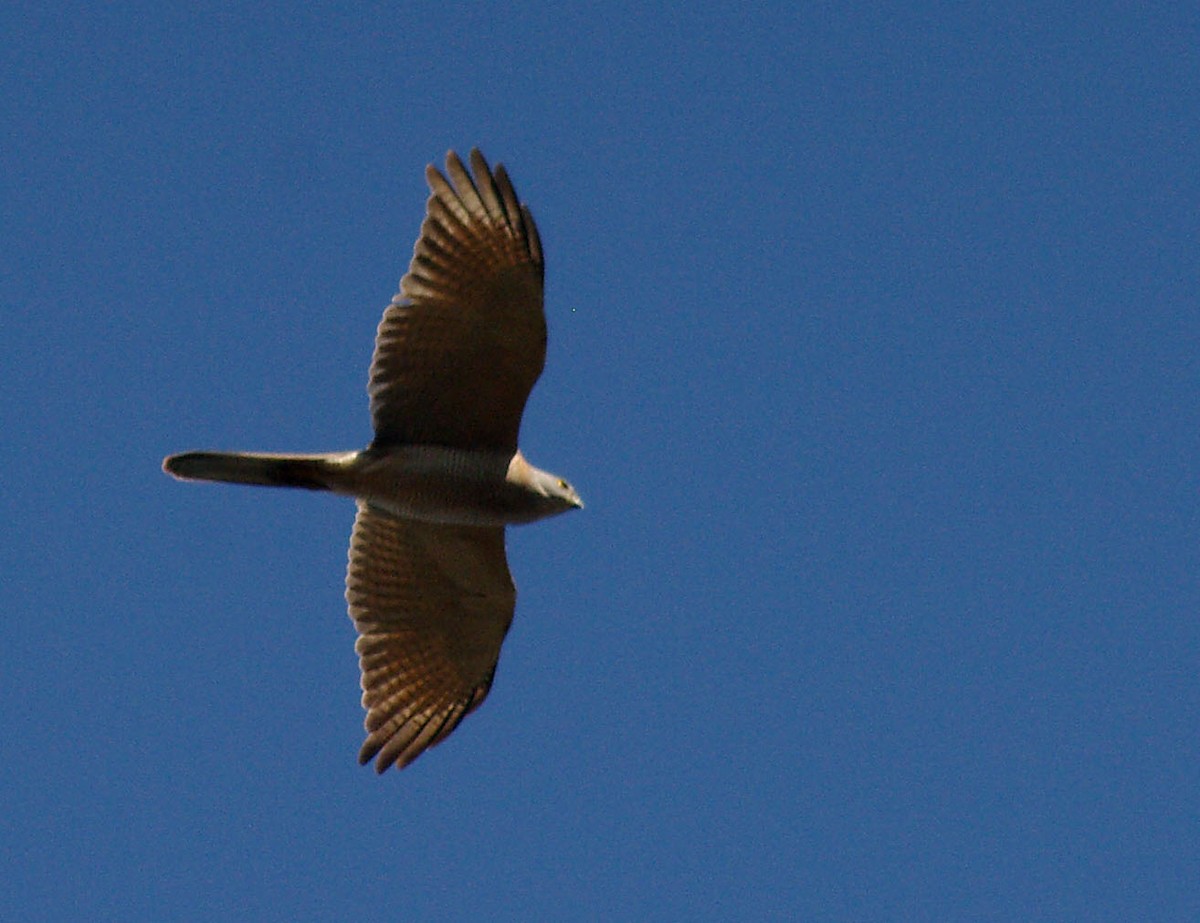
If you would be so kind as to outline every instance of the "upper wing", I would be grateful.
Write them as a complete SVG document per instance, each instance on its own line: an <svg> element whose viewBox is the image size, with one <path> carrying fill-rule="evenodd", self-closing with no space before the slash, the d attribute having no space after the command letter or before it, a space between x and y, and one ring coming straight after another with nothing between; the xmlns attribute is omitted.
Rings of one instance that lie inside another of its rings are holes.
<svg viewBox="0 0 1200 923"><path fill-rule="evenodd" d="M502 644L515 610L515 591L506 562L503 528L455 526L398 519L360 501L351 541L346 596L360 636L355 646L360 658L367 736L359 756L362 764L375 758L379 773L394 764L401 768L446 737L468 713L481 704L489 691Z"/></svg>
<svg viewBox="0 0 1200 923"><path fill-rule="evenodd" d="M493 174L477 149L469 154L474 181L454 151L447 154L447 178L430 164L426 173L432 192L410 267L379 326L368 384L376 446L403 443L433 444L459 448L516 450L524 404L545 363L546 327L543 306L543 261L539 237L530 211L521 205L502 165Z"/></svg>

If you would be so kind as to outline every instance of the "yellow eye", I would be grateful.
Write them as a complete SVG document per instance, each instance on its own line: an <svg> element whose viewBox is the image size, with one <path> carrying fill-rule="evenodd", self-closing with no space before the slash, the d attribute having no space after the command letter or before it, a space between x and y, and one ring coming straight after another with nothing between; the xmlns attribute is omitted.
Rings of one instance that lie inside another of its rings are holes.
<svg viewBox="0 0 1200 923"><path fill-rule="evenodd" d="M565 480L560 479L558 483L561 490L569 490L569 484Z"/></svg>

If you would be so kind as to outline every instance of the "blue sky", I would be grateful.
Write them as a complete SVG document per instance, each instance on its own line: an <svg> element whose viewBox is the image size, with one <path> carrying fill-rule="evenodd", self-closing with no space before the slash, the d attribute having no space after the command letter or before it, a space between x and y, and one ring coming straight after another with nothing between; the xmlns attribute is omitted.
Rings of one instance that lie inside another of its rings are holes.
<svg viewBox="0 0 1200 923"><path fill-rule="evenodd" d="M170 10L156 4L7 6L0 97L3 314L0 641L0 917L33 920L557 919L1054 920L1196 919L1200 914L1200 694L1198 133L1200 14L1182 4L949 4L607 5L263 4ZM578 486L587 510L510 533L519 607L487 705L405 772L381 777L355 763L362 733L354 637L341 594L352 503L316 495L176 483L159 472L162 455L189 448L356 449L371 438L364 387L375 327L407 264L426 196L424 164L475 145L506 166L538 219L547 255L548 365L524 418L525 453Z"/></svg>

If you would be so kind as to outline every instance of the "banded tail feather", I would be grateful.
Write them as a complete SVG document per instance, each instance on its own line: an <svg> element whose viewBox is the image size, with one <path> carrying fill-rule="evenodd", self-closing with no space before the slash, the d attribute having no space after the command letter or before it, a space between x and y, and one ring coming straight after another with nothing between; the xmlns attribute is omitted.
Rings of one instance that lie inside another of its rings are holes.
<svg viewBox="0 0 1200 923"><path fill-rule="evenodd" d="M264 453L195 451L169 456L163 461L163 470L179 479L222 482L265 486L302 488L314 490L330 490L330 476L346 457L346 453L334 453L299 455Z"/></svg>

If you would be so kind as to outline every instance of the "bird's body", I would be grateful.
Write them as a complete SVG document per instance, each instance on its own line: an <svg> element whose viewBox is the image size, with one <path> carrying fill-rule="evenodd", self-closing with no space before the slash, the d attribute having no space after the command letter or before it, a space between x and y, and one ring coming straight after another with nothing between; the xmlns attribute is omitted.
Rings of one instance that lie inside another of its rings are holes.
<svg viewBox="0 0 1200 923"><path fill-rule="evenodd" d="M564 507L560 497L546 495L536 489L537 476L559 480L532 467L519 452L474 451L433 446L397 446L393 448L303 455L243 452L190 452L172 456L165 462L165 470L181 479L322 490L360 499L385 512L404 519L457 525L498 526L526 524L580 505L575 502Z"/></svg>
<svg viewBox="0 0 1200 923"><path fill-rule="evenodd" d="M478 151L471 151L472 176L453 152L447 155L448 180L432 166L426 172L433 191L410 268L380 324L368 384L376 438L362 451L301 455L257 453L191 452L167 457L163 469L178 478L329 491L357 499L358 509L351 544L345 594L356 626L368 736L359 760L375 759L377 770L406 765L446 735L486 697L516 602L505 554L503 529L583 506L565 480L530 465L516 446L525 401L544 364L546 337L542 300L543 253L531 214L519 203L502 165L493 174Z"/></svg>

